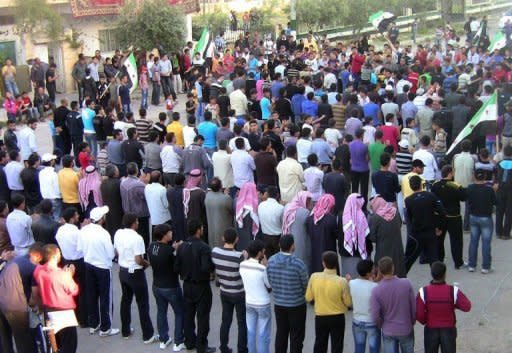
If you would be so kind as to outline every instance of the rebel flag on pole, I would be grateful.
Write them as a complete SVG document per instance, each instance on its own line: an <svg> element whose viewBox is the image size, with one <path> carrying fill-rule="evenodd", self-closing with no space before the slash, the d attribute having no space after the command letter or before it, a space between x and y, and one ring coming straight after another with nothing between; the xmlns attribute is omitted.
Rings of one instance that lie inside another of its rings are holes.
<svg viewBox="0 0 512 353"><path fill-rule="evenodd" d="M131 94L137 89L138 85L138 78L137 65L133 51L124 61L123 66L129 79L131 82L130 90L130 94Z"/></svg>
<svg viewBox="0 0 512 353"><path fill-rule="evenodd" d="M490 53L497 49L499 50L505 47L506 45L506 37L504 33L500 31L496 33L488 49Z"/></svg>
<svg viewBox="0 0 512 353"><path fill-rule="evenodd" d="M497 92L495 91L493 95L489 99L478 111L471 119L455 139L448 150L446 155L450 155L463 140L478 135L485 135L496 131L497 111Z"/></svg>
<svg viewBox="0 0 512 353"><path fill-rule="evenodd" d="M209 46L211 41L211 37L210 32L206 26L203 30L199 40L196 44L194 48L194 54L198 53L199 52L200 53L202 58L206 58L206 52Z"/></svg>
<svg viewBox="0 0 512 353"><path fill-rule="evenodd" d="M389 25L396 17L395 15L389 12L379 11L370 16L368 22L372 24L375 28L377 28L380 33L382 33L386 32Z"/></svg>

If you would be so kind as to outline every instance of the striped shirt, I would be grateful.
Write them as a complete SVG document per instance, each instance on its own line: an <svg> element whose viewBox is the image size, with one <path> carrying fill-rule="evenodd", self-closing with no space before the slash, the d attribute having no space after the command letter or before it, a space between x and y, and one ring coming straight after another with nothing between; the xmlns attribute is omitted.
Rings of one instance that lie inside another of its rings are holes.
<svg viewBox="0 0 512 353"><path fill-rule="evenodd" d="M412 170L412 155L410 152L406 151L404 152L397 152L396 155L396 161L397 173L400 175L404 175L408 173Z"/></svg>
<svg viewBox="0 0 512 353"><path fill-rule="evenodd" d="M299 306L305 303L305 294L308 282L308 272L303 261L295 256L284 252L280 252L270 257L268 262L267 271L269 282L272 288L272 292L274 299L275 305L286 307L294 307Z"/></svg>
<svg viewBox="0 0 512 353"><path fill-rule="evenodd" d="M144 119L140 119L135 121L135 125L137 130L138 136L140 141L144 142L148 142L149 136L149 132L152 126L152 122L150 120Z"/></svg>
<svg viewBox="0 0 512 353"><path fill-rule="evenodd" d="M220 290L222 295L239 297L244 295L244 288L241 276L240 275L240 264L244 259L244 258L241 252L230 249L215 247L212 251L212 260L215 266L216 275L220 285Z"/></svg>

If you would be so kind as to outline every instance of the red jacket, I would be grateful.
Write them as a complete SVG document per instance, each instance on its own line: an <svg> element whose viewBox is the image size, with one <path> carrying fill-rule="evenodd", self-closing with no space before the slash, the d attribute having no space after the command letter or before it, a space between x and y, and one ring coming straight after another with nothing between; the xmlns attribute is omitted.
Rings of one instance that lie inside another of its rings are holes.
<svg viewBox="0 0 512 353"><path fill-rule="evenodd" d="M39 288L43 305L50 309L66 310L67 309L75 309L76 305L73 297L79 294L79 287L74 281L70 273L60 268L53 268L46 265L38 265L34 272L33 277Z"/></svg>
<svg viewBox="0 0 512 353"><path fill-rule="evenodd" d="M458 287L442 283L436 283L432 282L430 285L420 288L416 298L416 320L422 324L430 328L451 328L455 327L456 321L455 308L468 313L471 308L471 303Z"/></svg>

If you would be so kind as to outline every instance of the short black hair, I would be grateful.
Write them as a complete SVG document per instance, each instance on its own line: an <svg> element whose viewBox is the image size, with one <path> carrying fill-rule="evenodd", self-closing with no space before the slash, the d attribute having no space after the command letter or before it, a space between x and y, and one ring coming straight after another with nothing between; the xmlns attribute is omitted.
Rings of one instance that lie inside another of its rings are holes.
<svg viewBox="0 0 512 353"><path fill-rule="evenodd" d="M421 137L420 142L421 145L427 147L425 146L429 146L431 142L431 140L430 136L426 135L425 135Z"/></svg>
<svg viewBox="0 0 512 353"><path fill-rule="evenodd" d="M208 186L213 192L217 192L221 190L222 186L222 182L221 182L220 178L216 177L213 177L210 181Z"/></svg>
<svg viewBox="0 0 512 353"><path fill-rule="evenodd" d="M382 166L386 166L390 163L391 159L391 155L389 153L385 152L383 152L380 157L380 165Z"/></svg>
<svg viewBox="0 0 512 353"><path fill-rule="evenodd" d="M289 252L294 244L294 240L293 235L289 234L286 234L282 236L279 241L279 244L281 251L285 252Z"/></svg>
<svg viewBox="0 0 512 353"><path fill-rule="evenodd" d="M127 214L124 214L122 219L122 223L125 228L131 228L131 226L137 221L137 217L135 214L129 213L125 213Z"/></svg>
<svg viewBox="0 0 512 353"><path fill-rule="evenodd" d="M469 152L471 150L472 144L471 140L467 139L464 139L461 143L461 148L463 152Z"/></svg>
<svg viewBox="0 0 512 353"><path fill-rule="evenodd" d="M8 205L6 201L2 200L0 200L0 212L3 212Z"/></svg>
<svg viewBox="0 0 512 353"><path fill-rule="evenodd" d="M277 187L272 185L269 185L265 190L265 191L268 195L270 198L277 199L279 194L279 191Z"/></svg>
<svg viewBox="0 0 512 353"><path fill-rule="evenodd" d="M182 186L184 184L185 180L186 179L184 174L180 173L175 176L175 180L174 181L176 186Z"/></svg>
<svg viewBox="0 0 512 353"><path fill-rule="evenodd" d="M307 161L310 166L317 166L318 162L318 158L316 154L315 153L313 153L309 155L308 154Z"/></svg>
<svg viewBox="0 0 512 353"><path fill-rule="evenodd" d="M448 165L444 165L441 169L441 176L442 178L446 178L449 174L453 172L453 168L452 166L447 164Z"/></svg>
<svg viewBox="0 0 512 353"><path fill-rule="evenodd" d="M363 277L365 276L373 271L374 263L373 261L369 259L364 259L366 260L360 260L357 265L357 271L359 275L359 276Z"/></svg>
<svg viewBox="0 0 512 353"><path fill-rule="evenodd" d="M17 193L11 196L11 202L14 208L18 208L21 204L25 202L25 197L22 195Z"/></svg>
<svg viewBox="0 0 512 353"><path fill-rule="evenodd" d="M234 228L226 228L223 234L224 243L229 244L234 244L238 236L237 232L236 231Z"/></svg>
<svg viewBox="0 0 512 353"><path fill-rule="evenodd" d="M437 281L444 279L447 270L446 266L443 262L437 261L431 264L431 274L433 279Z"/></svg>
<svg viewBox="0 0 512 353"><path fill-rule="evenodd" d="M243 138L241 137L239 137L235 139L235 145L237 149L244 149L245 145L245 142Z"/></svg>
<svg viewBox="0 0 512 353"><path fill-rule="evenodd" d="M409 182L410 188L414 191L420 190L422 186L422 181L421 177L417 175L413 175L409 180Z"/></svg>
<svg viewBox="0 0 512 353"><path fill-rule="evenodd" d="M188 220L187 225L187 229L188 233L190 236L194 236L196 233L203 225L201 220L195 218L191 218L193 219Z"/></svg>
<svg viewBox="0 0 512 353"><path fill-rule="evenodd" d="M377 139L382 139L383 137L383 132L381 130L377 130L374 135L374 138Z"/></svg>
<svg viewBox="0 0 512 353"><path fill-rule="evenodd" d="M74 160L72 156L70 155L64 155L62 158L62 164L64 168L71 168L73 165Z"/></svg>
<svg viewBox="0 0 512 353"><path fill-rule="evenodd" d="M168 232L172 230L171 226L165 223L155 226L155 227L153 231L153 238L158 241L160 241Z"/></svg>
<svg viewBox="0 0 512 353"><path fill-rule="evenodd" d="M325 265L326 269L336 269L338 266L338 256L336 252L332 251L325 251L322 255L322 260Z"/></svg>
<svg viewBox="0 0 512 353"><path fill-rule="evenodd" d="M250 242L247 248L247 252L250 258L252 258L256 257L259 252L264 250L264 244L261 240L257 239Z"/></svg>
<svg viewBox="0 0 512 353"><path fill-rule="evenodd" d="M126 166L127 174L130 175L137 175L139 170L137 164L134 162L129 162Z"/></svg>
<svg viewBox="0 0 512 353"><path fill-rule="evenodd" d="M295 145L289 145L286 149L286 156L289 157L293 157L297 155L297 149Z"/></svg>
<svg viewBox="0 0 512 353"><path fill-rule="evenodd" d="M47 199L43 199L39 204L39 209L42 215L43 214L49 214L52 212L53 206L51 200Z"/></svg>
<svg viewBox="0 0 512 353"><path fill-rule="evenodd" d="M358 128L355 133L355 137L359 139L363 137L364 135L364 131L365 133L364 129L360 128ZM375 138L377 138L377 132L381 130L377 130L375 134Z"/></svg>
<svg viewBox="0 0 512 353"><path fill-rule="evenodd" d="M67 207L69 208L65 208L62 213L62 216L65 221L65 222L69 222L78 212L78 210L74 207Z"/></svg>

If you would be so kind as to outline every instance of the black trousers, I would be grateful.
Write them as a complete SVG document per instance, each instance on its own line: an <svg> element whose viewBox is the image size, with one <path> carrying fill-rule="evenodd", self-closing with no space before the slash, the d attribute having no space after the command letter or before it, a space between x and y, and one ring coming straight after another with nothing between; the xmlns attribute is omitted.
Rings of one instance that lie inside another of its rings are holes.
<svg viewBox="0 0 512 353"><path fill-rule="evenodd" d="M75 267L75 272L73 278L78 285L79 285L80 291L78 295L74 297L76 305L75 313L78 322L81 327L88 327L88 315L87 292L85 289L87 287L86 282L86 275L85 264L83 258L76 260L69 260L63 259L63 264L73 264Z"/></svg>
<svg viewBox="0 0 512 353"><path fill-rule="evenodd" d="M63 329L56 333L55 338L56 336L57 345L59 349L59 353L76 353L77 349L77 331L76 327L68 327Z"/></svg>
<svg viewBox="0 0 512 353"><path fill-rule="evenodd" d="M196 282L184 281L183 285L184 303L184 324L185 344L188 350L196 348L197 353L205 353L208 346L209 321L212 304L212 292L209 282ZM196 332L196 319L197 321L197 335Z"/></svg>
<svg viewBox="0 0 512 353"><path fill-rule="evenodd" d="M14 339L17 353L33 353L36 349L34 338L29 327L29 323L28 312L10 311L0 312L0 338L1 342L0 349L2 349L3 353L13 353L12 337Z"/></svg>
<svg viewBox="0 0 512 353"><path fill-rule="evenodd" d="M265 254L267 258L267 259L278 252L280 251L279 243L281 236L282 235L271 235L263 234L263 240L265 248Z"/></svg>
<svg viewBox="0 0 512 353"><path fill-rule="evenodd" d="M351 175L352 193L360 193L364 198L365 202L362 210L366 209L367 199L368 201L369 179L370 171L362 172L351 171Z"/></svg>
<svg viewBox="0 0 512 353"><path fill-rule="evenodd" d="M408 273L410 269L420 254L424 251L426 258L426 262L430 264L438 260L439 259L438 250L438 239L436 239L435 230L430 230L419 232L415 232L413 229L409 235L408 234L405 252L405 259L406 273Z"/></svg>
<svg viewBox="0 0 512 353"><path fill-rule="evenodd" d="M138 219L139 223L138 230L139 233L143 238L145 246L145 249L147 249L149 245L150 236L149 227L149 217L139 217Z"/></svg>
<svg viewBox="0 0 512 353"><path fill-rule="evenodd" d="M456 217L446 217L444 222L445 224L445 228L442 233L441 236L437 237L439 246L438 251L440 261L444 262L445 254L445 250L444 243L447 231L449 233L452 258L454 262L455 267L457 268L463 265L463 229L462 218L460 215Z"/></svg>
<svg viewBox="0 0 512 353"><path fill-rule="evenodd" d="M135 273L129 273L127 268L120 267L119 276L122 292L120 307L121 327L123 337L128 337L131 333L131 306L134 295L138 307L140 323L143 335L143 340L148 340L154 335L154 330L149 312L149 300L148 287L144 270L140 269L133 272Z"/></svg>
<svg viewBox="0 0 512 353"><path fill-rule="evenodd" d="M339 315L323 316L315 316L315 336L314 353L326 353L328 348L329 336L331 340L331 353L343 353L345 324L345 317L343 313Z"/></svg>
<svg viewBox="0 0 512 353"><path fill-rule="evenodd" d="M111 269L102 269L86 263L86 273L88 309L88 324L90 328L97 328L99 325L101 331L106 331L111 328L112 312L112 286Z"/></svg>
<svg viewBox="0 0 512 353"><path fill-rule="evenodd" d="M512 189L508 188L500 187L497 193L496 218L496 234L499 236L510 236L512 227Z"/></svg>
<svg viewBox="0 0 512 353"><path fill-rule="evenodd" d="M77 165L78 167L78 155L80 151L80 146L83 142L83 135L71 135L71 141L73 149L73 154L75 158L75 162Z"/></svg>
<svg viewBox="0 0 512 353"><path fill-rule="evenodd" d="M290 341L290 353L301 353L303 349L303 343L305 336L306 312L306 304L295 307L286 307L274 305L274 309L276 322L275 352L288 352L288 341Z"/></svg>
<svg viewBox="0 0 512 353"><path fill-rule="evenodd" d="M233 313L236 309L237 326L238 330L237 353L248 353L247 344L247 336L246 315L245 296L234 297L228 296L222 294L220 295L222 307L222 319L220 329L220 349L221 353L226 353L231 352L229 349L229 335L233 317Z"/></svg>
<svg viewBox="0 0 512 353"><path fill-rule="evenodd" d="M175 185L175 179L178 174L179 173L163 173L163 182L164 186L169 186L174 187Z"/></svg>
<svg viewBox="0 0 512 353"><path fill-rule="evenodd" d="M442 353L456 353L456 346L457 328L432 328L424 327L424 345L425 353L438 353L440 348Z"/></svg>

